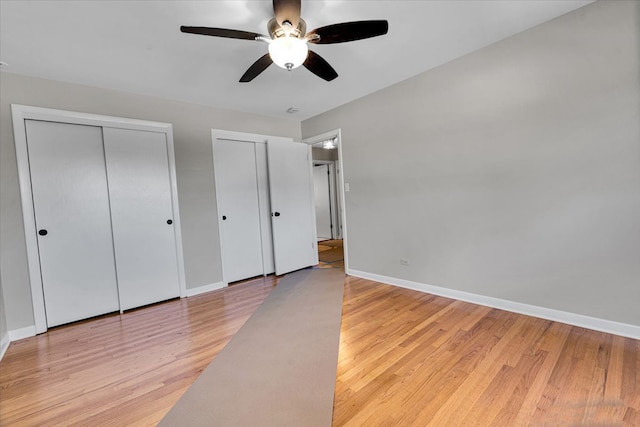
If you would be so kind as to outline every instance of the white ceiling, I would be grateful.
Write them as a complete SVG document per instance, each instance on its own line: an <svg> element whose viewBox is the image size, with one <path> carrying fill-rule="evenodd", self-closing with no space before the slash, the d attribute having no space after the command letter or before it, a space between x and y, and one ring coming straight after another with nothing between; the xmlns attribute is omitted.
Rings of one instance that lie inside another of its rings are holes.
<svg viewBox="0 0 640 427"><path fill-rule="evenodd" d="M334 23L370 19L388 19L390 32L384 36L355 42L311 47L335 68L340 77L331 82L325 82L302 67L289 72L273 65L250 83L239 83L238 79L250 65L267 51L266 43L184 34L179 31L179 25L222 27L266 34L266 24L272 16L272 2L267 0L171 1L118 1L0 0L0 59L8 64L3 71L135 93L296 120L303 120L398 82L587 4L593 0L396 1L303 0L302 13L309 30ZM301 110L291 115L285 112L290 106Z"/></svg>

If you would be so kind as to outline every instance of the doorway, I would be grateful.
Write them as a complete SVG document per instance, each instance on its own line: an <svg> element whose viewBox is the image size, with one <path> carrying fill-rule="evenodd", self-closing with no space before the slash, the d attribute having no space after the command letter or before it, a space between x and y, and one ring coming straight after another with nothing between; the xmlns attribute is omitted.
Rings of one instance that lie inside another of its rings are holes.
<svg viewBox="0 0 640 427"><path fill-rule="evenodd" d="M348 272L348 262L346 246L346 228L344 210L344 182L342 172L341 145L340 129L307 139L303 141L311 146L312 150L314 185L314 197L317 232L319 268L338 268Z"/></svg>
<svg viewBox="0 0 640 427"><path fill-rule="evenodd" d="M313 161L314 186L314 196L316 220L317 241L321 241L335 239L339 238L339 228L338 224L336 187L335 169L335 165L333 161Z"/></svg>
<svg viewBox="0 0 640 427"><path fill-rule="evenodd" d="M318 257L319 261L318 268L337 268L345 271L343 239L332 239L318 242Z"/></svg>

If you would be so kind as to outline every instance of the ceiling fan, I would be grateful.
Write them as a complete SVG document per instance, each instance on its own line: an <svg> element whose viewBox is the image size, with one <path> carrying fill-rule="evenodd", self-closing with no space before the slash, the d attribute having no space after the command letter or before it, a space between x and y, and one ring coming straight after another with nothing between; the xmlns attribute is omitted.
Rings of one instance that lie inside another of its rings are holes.
<svg viewBox="0 0 640 427"><path fill-rule="evenodd" d="M181 32L188 33L229 38L259 41L269 43L269 52L257 60L244 74L239 81L244 82L250 82L273 63L289 71L302 65L310 71L325 80L330 81L336 78L338 74L330 64L318 54L308 49L308 44L329 44L353 41L384 35L388 32L388 22L384 20L373 20L339 23L318 28L307 33L305 21L300 17L301 11L301 0L273 0L274 17L268 22L267 26L270 37L256 33L238 30L205 27L181 26Z"/></svg>

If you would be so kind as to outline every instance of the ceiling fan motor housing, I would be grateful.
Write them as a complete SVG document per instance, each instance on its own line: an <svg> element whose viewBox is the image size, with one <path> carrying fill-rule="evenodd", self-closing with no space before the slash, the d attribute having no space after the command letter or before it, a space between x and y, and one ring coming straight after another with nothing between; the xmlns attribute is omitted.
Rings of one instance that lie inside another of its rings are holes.
<svg viewBox="0 0 640 427"><path fill-rule="evenodd" d="M293 37L301 39L305 37L306 33L306 22L300 17L299 22L296 28L290 27L291 23L289 21L285 21L285 25L280 26L275 18L272 18L267 25L268 33L272 39L276 39L282 37L287 36L287 31L289 37ZM287 27L286 23L290 23Z"/></svg>

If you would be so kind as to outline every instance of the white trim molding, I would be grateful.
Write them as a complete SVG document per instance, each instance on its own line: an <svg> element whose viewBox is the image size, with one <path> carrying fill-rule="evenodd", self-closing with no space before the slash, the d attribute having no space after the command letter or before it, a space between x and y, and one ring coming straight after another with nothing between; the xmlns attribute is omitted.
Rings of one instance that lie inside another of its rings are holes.
<svg viewBox="0 0 640 427"><path fill-rule="evenodd" d="M10 345L11 341L9 337L9 331L4 334L0 340L0 361L1 361Z"/></svg>
<svg viewBox="0 0 640 427"><path fill-rule="evenodd" d="M11 342L17 341L26 338L32 337L36 335L36 326L29 326L22 328L8 331L9 338Z"/></svg>
<svg viewBox="0 0 640 427"><path fill-rule="evenodd" d="M228 284L224 282L219 282L211 284L200 286L195 288L187 289L186 292L186 297L190 297L217 290L224 288L228 286Z"/></svg>
<svg viewBox="0 0 640 427"><path fill-rule="evenodd" d="M0 340L0 361L3 358L5 353L9 347L10 343L16 341L26 338L32 337L36 335L36 326L29 326L14 330L9 330Z"/></svg>
<svg viewBox="0 0 640 427"><path fill-rule="evenodd" d="M351 269L346 273L349 275L399 287L440 296L507 311L558 322L589 329L635 339L640 339L640 326L586 316L554 309L526 304L442 287L386 276Z"/></svg>

